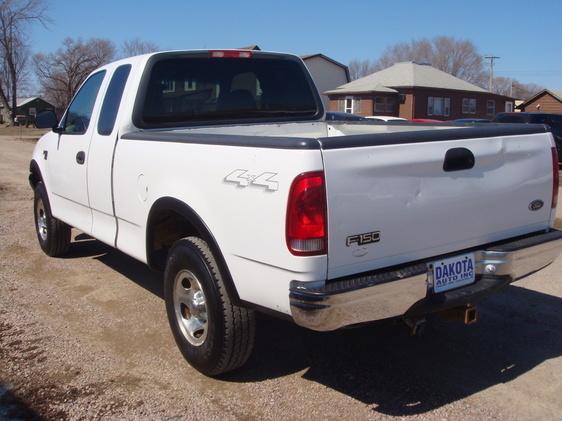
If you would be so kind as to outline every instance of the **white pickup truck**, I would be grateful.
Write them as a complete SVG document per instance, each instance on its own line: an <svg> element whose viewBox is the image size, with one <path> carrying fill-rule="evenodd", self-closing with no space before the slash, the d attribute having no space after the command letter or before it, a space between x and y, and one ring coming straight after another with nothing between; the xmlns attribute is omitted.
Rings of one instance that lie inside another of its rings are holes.
<svg viewBox="0 0 562 421"><path fill-rule="evenodd" d="M53 128L37 142L30 167L30 182L35 192L34 210L39 246L50 256L63 255L69 248L73 226L164 273L165 303L173 335L184 357L203 374L216 375L242 366L251 353L255 332L254 311L263 311L290 318L299 325L322 332L387 318L402 317L413 329L430 313L460 314L466 323L476 320L475 303L488 294L551 263L562 249L562 234L553 228L558 189L558 164L553 137L545 126L492 124L467 126L326 121L320 97L302 61L294 55L240 50L162 52L120 60L96 70L84 82L59 122L51 111L37 115L37 126Z"/></svg>

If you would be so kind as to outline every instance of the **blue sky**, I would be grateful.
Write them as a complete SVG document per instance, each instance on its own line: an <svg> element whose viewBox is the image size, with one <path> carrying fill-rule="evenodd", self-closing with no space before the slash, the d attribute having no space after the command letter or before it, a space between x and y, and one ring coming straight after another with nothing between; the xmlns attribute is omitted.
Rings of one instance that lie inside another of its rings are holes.
<svg viewBox="0 0 562 421"><path fill-rule="evenodd" d="M341 0L337 1L287 0L210 1L166 0L154 1L106 0L88 1L66 0L50 0L49 6L52 22L47 29L35 26L30 34L33 52L50 52L57 49L65 37L102 37L111 39L117 44L136 37L154 42L164 49L219 48L234 48L256 43L263 49L301 54L321 52L347 64L352 58L375 59L388 45L417 38L445 35L472 40L483 54L493 54L501 57L495 68L498 75L516 78L523 82L534 82L553 89L562 89L562 0L462 1L377 1Z"/></svg>

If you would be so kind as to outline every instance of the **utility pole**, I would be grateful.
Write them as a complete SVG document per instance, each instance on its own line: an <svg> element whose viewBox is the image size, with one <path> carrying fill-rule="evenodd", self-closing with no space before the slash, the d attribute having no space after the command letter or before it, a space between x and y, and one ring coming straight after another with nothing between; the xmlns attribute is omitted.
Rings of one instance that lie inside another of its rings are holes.
<svg viewBox="0 0 562 421"><path fill-rule="evenodd" d="M492 92L493 84L493 76L494 64L494 60L498 59L501 57L490 55L492 56L485 56L484 58L488 60L490 60L490 65L489 84L489 91Z"/></svg>

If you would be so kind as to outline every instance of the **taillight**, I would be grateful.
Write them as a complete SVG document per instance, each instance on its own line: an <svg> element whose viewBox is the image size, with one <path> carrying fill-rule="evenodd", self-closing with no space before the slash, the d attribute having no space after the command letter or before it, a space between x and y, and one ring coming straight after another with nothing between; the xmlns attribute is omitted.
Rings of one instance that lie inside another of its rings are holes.
<svg viewBox="0 0 562 421"><path fill-rule="evenodd" d="M556 147L551 147L552 155L552 168L553 184L552 197L551 208L555 209L557 206L558 197L559 183L559 172L558 159L558 155Z"/></svg>
<svg viewBox="0 0 562 421"><path fill-rule="evenodd" d="M215 58L251 58L252 56L252 51L246 50L211 50L210 52L209 50L210 57Z"/></svg>
<svg viewBox="0 0 562 421"><path fill-rule="evenodd" d="M298 256L305 256L325 254L327 250L327 214L325 181L323 172L311 172L302 174L296 177L291 186L288 202L286 225L286 237L287 245L291 253Z"/></svg>

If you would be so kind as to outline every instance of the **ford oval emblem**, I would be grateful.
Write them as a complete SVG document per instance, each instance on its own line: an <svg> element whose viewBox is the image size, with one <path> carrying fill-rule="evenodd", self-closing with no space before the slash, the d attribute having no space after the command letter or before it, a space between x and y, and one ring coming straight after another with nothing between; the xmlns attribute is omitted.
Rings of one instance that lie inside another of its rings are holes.
<svg viewBox="0 0 562 421"><path fill-rule="evenodd" d="M531 211L537 211L543 207L544 203L542 200L534 200L529 204L528 209Z"/></svg>

